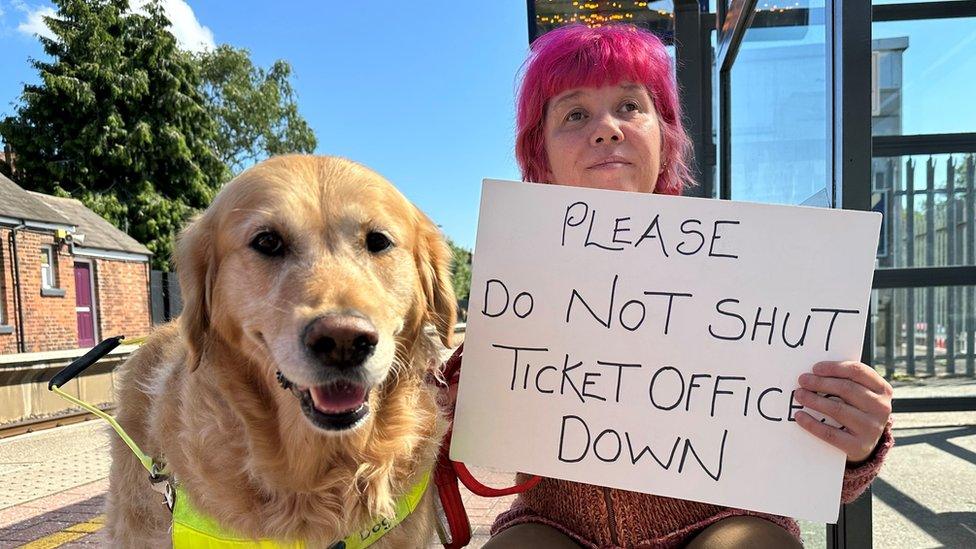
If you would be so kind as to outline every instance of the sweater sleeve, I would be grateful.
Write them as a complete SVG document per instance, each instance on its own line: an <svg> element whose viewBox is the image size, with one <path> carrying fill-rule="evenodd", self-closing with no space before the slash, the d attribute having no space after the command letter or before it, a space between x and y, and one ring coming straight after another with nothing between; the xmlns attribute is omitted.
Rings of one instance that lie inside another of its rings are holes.
<svg viewBox="0 0 976 549"><path fill-rule="evenodd" d="M869 458L860 464L848 464L845 470L842 487L841 498L841 503L850 503L859 497L871 483L879 472L886 455L894 443L892 432L892 422L890 417L877 445Z"/></svg>

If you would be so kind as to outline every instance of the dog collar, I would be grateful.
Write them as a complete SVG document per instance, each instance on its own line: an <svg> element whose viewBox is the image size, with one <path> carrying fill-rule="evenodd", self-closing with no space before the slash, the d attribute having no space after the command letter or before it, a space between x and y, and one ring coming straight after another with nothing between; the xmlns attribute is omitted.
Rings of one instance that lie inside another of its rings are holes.
<svg viewBox="0 0 976 549"><path fill-rule="evenodd" d="M177 485L173 517L172 540L174 549L194 548L221 549L306 549L307 545L303 541L285 542L270 540L254 540L239 536L223 528L211 518L203 514L191 504L183 489ZM328 549L363 549L373 544L395 527L414 511L425 493L429 484L431 473L427 472L406 494L396 501L394 517L381 517L372 521L368 527L349 535L345 538L330 545Z"/></svg>

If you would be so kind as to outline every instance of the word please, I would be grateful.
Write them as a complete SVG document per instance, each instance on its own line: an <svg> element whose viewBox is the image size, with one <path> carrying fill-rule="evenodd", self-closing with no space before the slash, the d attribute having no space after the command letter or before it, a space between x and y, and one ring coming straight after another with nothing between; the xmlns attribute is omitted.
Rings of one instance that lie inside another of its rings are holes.
<svg viewBox="0 0 976 549"><path fill-rule="evenodd" d="M659 213L642 221L636 222L630 217L614 217L598 221L597 211L584 202L575 202L566 208L562 229L561 246L567 246L567 232L571 238L570 244L582 242L583 247L595 247L609 251L621 251L628 247L637 249L641 246L659 248L665 258L675 253L686 257L701 253L710 257L735 259L739 256L720 241L723 237L723 231L729 230L729 226L740 225L740 220L717 220L704 222L698 219L685 219L680 222L662 220Z"/></svg>

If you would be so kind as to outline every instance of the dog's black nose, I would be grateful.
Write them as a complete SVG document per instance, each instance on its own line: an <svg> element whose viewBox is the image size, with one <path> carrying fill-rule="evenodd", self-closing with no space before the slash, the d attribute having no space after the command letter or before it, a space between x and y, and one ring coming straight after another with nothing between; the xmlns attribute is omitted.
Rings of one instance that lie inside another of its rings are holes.
<svg viewBox="0 0 976 549"><path fill-rule="evenodd" d="M305 346L310 354L327 367L346 368L360 366L374 351L379 339L376 329L370 321L360 316L337 314L328 314L314 320L306 326L302 339Z"/></svg>

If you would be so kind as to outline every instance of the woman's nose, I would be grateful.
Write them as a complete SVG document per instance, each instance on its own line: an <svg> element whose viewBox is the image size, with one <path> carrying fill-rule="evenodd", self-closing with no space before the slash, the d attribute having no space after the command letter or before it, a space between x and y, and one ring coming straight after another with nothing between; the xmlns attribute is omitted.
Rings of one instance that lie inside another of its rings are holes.
<svg viewBox="0 0 976 549"><path fill-rule="evenodd" d="M619 125L611 116L607 115L597 122L593 133L591 137L591 144L594 145L604 144L608 142L616 142L623 141L624 137Z"/></svg>

